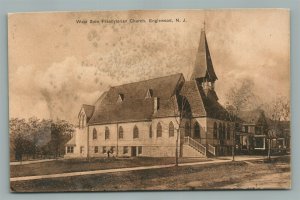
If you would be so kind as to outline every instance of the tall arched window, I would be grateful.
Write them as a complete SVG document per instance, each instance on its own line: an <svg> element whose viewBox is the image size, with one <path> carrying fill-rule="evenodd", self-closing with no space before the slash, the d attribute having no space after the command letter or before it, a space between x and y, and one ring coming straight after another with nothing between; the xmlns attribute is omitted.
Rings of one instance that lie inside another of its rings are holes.
<svg viewBox="0 0 300 200"><path fill-rule="evenodd" d="M108 127L105 127L105 140L110 138L110 132Z"/></svg>
<svg viewBox="0 0 300 200"><path fill-rule="evenodd" d="M174 137L174 125L172 121L169 123L169 137Z"/></svg>
<svg viewBox="0 0 300 200"><path fill-rule="evenodd" d="M189 122L186 122L185 125L185 136L190 136L190 127Z"/></svg>
<svg viewBox="0 0 300 200"><path fill-rule="evenodd" d="M200 138L200 127L198 122L196 122L194 126L194 138Z"/></svg>
<svg viewBox="0 0 300 200"><path fill-rule="evenodd" d="M97 131L94 127L93 132L93 139L97 139Z"/></svg>
<svg viewBox="0 0 300 200"><path fill-rule="evenodd" d="M118 133L119 139L123 139L123 129L121 125L119 128L119 135Z"/></svg>
<svg viewBox="0 0 300 200"><path fill-rule="evenodd" d="M223 140L223 134L222 125L223 124L219 123L218 133L220 141L222 138Z"/></svg>
<svg viewBox="0 0 300 200"><path fill-rule="evenodd" d="M162 127L160 122L158 122L157 127L157 137L162 137Z"/></svg>
<svg viewBox="0 0 300 200"><path fill-rule="evenodd" d="M230 140L231 135L230 131L231 133L230 124L227 124L227 139Z"/></svg>
<svg viewBox="0 0 300 200"><path fill-rule="evenodd" d="M150 123L149 132L149 138L152 138L152 125Z"/></svg>
<svg viewBox="0 0 300 200"><path fill-rule="evenodd" d="M218 129L217 124L218 123L214 122L213 135L214 139L217 139L218 137Z"/></svg>
<svg viewBox="0 0 300 200"><path fill-rule="evenodd" d="M139 131L137 126L135 124L133 131L133 138L139 138Z"/></svg>

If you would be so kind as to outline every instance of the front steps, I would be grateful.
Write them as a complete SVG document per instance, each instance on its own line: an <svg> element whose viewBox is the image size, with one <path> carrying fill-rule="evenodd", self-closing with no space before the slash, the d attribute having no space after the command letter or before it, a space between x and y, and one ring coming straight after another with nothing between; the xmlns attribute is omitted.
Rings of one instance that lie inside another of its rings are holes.
<svg viewBox="0 0 300 200"><path fill-rule="evenodd" d="M205 154L199 152L199 151L187 144L183 144L183 148L182 155L184 157L190 157L194 158L201 157L206 157L206 155L203 155Z"/></svg>

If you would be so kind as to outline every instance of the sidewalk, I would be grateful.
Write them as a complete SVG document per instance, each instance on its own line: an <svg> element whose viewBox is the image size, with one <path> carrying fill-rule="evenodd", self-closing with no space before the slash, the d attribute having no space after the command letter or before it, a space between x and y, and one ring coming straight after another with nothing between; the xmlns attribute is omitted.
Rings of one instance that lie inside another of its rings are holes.
<svg viewBox="0 0 300 200"><path fill-rule="evenodd" d="M73 172L56 174L42 175L34 176L16 177L10 178L10 181L16 181L35 180L40 179L57 178L68 177L77 176L90 175L99 174L112 173L121 172L134 171L150 169L154 169L165 168L174 167L174 164L170 164L168 165L145 166L139 167L123 168L115 169L97 170L89 171L77 172ZM231 162L231 157L223 157L209 161L200 162L188 163L184 163L178 165L180 166L191 166L196 165L213 164ZM261 156L257 157L243 157L241 158L239 157L234 160L238 161L242 161L259 160L265 159L265 158Z"/></svg>
<svg viewBox="0 0 300 200"><path fill-rule="evenodd" d="M10 162L10 165L22 165L36 163L47 162L57 160L63 160L63 158L58 158L56 159L50 159L36 160L27 161L17 162Z"/></svg>

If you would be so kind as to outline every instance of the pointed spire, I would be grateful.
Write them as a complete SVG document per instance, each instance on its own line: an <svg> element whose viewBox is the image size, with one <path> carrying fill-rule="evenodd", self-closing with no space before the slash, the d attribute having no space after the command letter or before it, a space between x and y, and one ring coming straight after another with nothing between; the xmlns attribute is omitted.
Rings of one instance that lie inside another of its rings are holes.
<svg viewBox="0 0 300 200"><path fill-rule="evenodd" d="M191 80L200 79L205 79L209 81L213 82L218 79L217 78L213 66L207 41L205 31L205 20L203 23L203 27L201 31L200 40L198 49L195 62L194 69L191 78Z"/></svg>

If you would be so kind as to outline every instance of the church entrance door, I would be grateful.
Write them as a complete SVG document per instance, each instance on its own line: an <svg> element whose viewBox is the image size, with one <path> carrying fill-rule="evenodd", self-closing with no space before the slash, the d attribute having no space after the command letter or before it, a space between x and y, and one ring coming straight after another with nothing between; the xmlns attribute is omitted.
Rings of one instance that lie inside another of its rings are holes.
<svg viewBox="0 0 300 200"><path fill-rule="evenodd" d="M132 157L136 157L137 155L137 149L134 145L134 147L131 147L131 155Z"/></svg>

